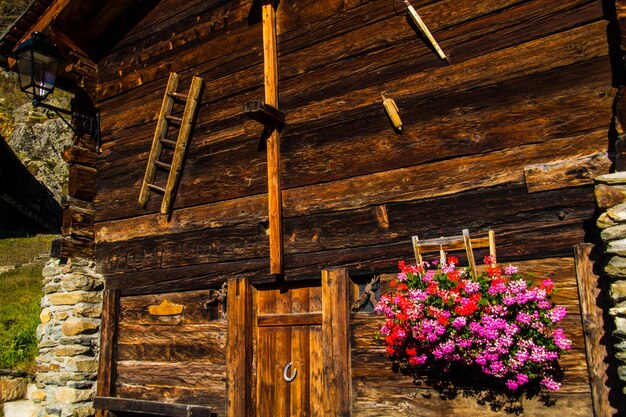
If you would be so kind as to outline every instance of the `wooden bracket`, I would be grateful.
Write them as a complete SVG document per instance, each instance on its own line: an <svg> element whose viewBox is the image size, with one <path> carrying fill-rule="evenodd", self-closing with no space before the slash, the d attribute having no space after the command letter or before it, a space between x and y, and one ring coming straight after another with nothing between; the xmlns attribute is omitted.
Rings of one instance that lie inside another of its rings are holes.
<svg viewBox="0 0 626 417"><path fill-rule="evenodd" d="M257 100L253 100L244 104L244 114L252 119L253 119L264 125L274 125L280 128L285 122L285 116L284 112L269 104Z"/></svg>

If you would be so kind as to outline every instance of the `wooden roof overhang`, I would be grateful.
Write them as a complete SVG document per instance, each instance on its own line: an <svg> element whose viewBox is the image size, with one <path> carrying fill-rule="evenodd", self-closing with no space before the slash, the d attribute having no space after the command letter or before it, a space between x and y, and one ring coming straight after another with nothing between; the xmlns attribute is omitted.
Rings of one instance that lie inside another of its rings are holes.
<svg viewBox="0 0 626 417"><path fill-rule="evenodd" d="M17 48L20 43L30 38L33 32L42 32L60 49L65 61L61 63L59 78L61 87L64 81L81 86L88 92L94 88L97 74L96 64L127 31L134 26L145 10L153 7L157 0L111 0L107 1L95 0L33 0L21 16L0 36L0 63L11 70L15 62L5 56Z"/></svg>

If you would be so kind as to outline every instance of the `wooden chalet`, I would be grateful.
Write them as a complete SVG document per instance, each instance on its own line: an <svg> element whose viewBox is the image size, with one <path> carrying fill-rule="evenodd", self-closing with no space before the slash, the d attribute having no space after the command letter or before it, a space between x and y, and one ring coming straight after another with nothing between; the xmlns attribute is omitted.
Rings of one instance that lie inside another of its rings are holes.
<svg viewBox="0 0 626 417"><path fill-rule="evenodd" d="M46 186L36 179L21 162L7 143L4 138L0 137L0 238L32 236L38 234L59 234L61 229L62 211L60 206Z"/></svg>
<svg viewBox="0 0 626 417"><path fill-rule="evenodd" d="M550 406L535 398L523 402L525 416L591 416L600 384L586 354L576 276L575 246L600 241L595 222L593 177L624 166L614 143L619 132L613 120L617 89L624 80L618 13L622 0L412 0L412 4L432 34L432 40L422 32L404 2L376 0L114 0L36 0L0 41L0 52L9 53L36 31L45 33L67 59L62 66L66 84L87 94L74 105L97 108L101 117L102 147L96 155L92 139L82 134L65 154L71 167L70 194L64 217L64 236L55 248L61 258L94 257L106 281L96 408L101 410L151 413L155 415L284 416L432 416L503 415L467 396L444 400L433 390L393 371L382 344L374 338L383 319L372 312L350 310L370 279L381 274L384 287L401 259L414 260L412 235L425 239L459 235L464 228L477 235L495 230L499 262L513 262L525 271L551 277L561 290L554 298L571 312L564 324L575 346L561 361L566 374ZM385 111L394 104L383 99L393 99L400 118Z"/></svg>

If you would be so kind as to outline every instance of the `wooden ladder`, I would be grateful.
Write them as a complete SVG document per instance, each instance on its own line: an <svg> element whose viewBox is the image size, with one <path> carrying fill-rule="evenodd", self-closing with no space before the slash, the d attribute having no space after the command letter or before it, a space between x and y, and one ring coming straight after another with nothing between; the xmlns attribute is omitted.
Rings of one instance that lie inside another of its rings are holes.
<svg viewBox="0 0 626 417"><path fill-rule="evenodd" d="M204 82L202 78L193 77L188 96L177 92L180 76L176 73L171 73L168 81L153 140L145 174L139 198L139 204L146 206L151 190L163 194L163 198L160 213L169 216L172 210L173 200L173 195L176 191L179 183L182 166L192 129L198 110ZM158 168L169 172L167 182L164 188L153 184ZM186 103L182 117L173 116L172 113L176 102ZM169 126L178 127L178 136L176 141L167 138ZM164 148L173 149L173 154L169 163L161 160Z"/></svg>

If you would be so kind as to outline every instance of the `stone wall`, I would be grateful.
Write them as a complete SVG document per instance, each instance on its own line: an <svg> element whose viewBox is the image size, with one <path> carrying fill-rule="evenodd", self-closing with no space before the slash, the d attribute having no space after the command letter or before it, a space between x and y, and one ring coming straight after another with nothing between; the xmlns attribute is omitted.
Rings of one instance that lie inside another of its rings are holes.
<svg viewBox="0 0 626 417"><path fill-rule="evenodd" d="M80 417L94 415L93 402L98 365L100 321L101 323L103 277L95 272L95 262L78 259L73 259L71 263L63 265L55 258L48 262L43 270L44 295L42 299L41 325L38 327L39 351L37 362L36 390L30 394L30 399L38 404L38 417L49 416L75 416Z"/></svg>
<svg viewBox="0 0 626 417"><path fill-rule="evenodd" d="M617 362L617 373L622 382L626 382L626 172L618 172L610 174L602 175L596 179L595 193L597 206L602 211L597 221L597 226L602 230L601 235L602 239L605 244L605 250L604 271L609 280L609 293L612 303L608 311L614 322L613 336L615 355Z"/></svg>

